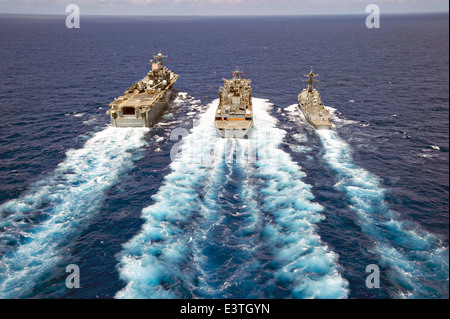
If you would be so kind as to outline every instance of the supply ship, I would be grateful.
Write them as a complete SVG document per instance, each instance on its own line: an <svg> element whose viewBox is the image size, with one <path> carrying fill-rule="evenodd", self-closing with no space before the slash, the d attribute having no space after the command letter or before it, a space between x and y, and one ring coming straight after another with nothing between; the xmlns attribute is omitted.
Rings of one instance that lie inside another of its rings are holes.
<svg viewBox="0 0 450 319"><path fill-rule="evenodd" d="M151 127L158 117L167 106L171 95L172 89L179 76L164 66L163 61L168 57L160 53L153 56L153 60L149 60L152 68L144 78L130 86L122 95L109 104L110 108L107 112L110 116L113 127Z"/></svg>
<svg viewBox="0 0 450 319"><path fill-rule="evenodd" d="M310 124L317 129L330 129L332 124L330 117L330 113L326 109L323 104L319 93L313 86L313 82L318 81L313 78L318 76L318 74L314 74L311 67L311 72L305 77L309 77L309 84L307 89L303 89L301 93L298 96L298 100L299 106L305 117Z"/></svg>
<svg viewBox="0 0 450 319"><path fill-rule="evenodd" d="M215 119L214 123L221 136L227 138L243 138L253 125L253 118L252 101L251 88L250 86L251 80L242 78L241 75L244 74L237 69L232 74L232 79L227 79L223 78L224 85L219 88L219 104L215 115Z"/></svg>

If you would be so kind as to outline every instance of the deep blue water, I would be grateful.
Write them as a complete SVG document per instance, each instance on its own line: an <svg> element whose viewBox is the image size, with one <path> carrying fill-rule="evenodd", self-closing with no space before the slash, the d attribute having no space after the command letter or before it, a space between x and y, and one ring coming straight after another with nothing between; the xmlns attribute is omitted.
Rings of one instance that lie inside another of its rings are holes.
<svg viewBox="0 0 450 319"><path fill-rule="evenodd" d="M424 15L382 16L381 29L366 29L364 16L315 17L195 18L81 17L81 29L66 29L64 17L0 16L0 298L168 298L448 298L449 104L449 14ZM160 50L169 55L168 67L180 74L171 105L156 126L150 129L110 129L107 104L148 71L148 59ZM211 128L218 87L237 65L252 82L256 123L248 140L224 140ZM306 122L294 104L311 65L320 76L319 88L324 102L332 110L334 126L332 132L316 132ZM78 264L81 274L81 289L66 289L67 264ZM368 289L365 284L367 264L380 266L380 289ZM180 138L169 138L175 129L185 133L180 155L172 161L169 154ZM217 159L211 162L194 161L197 155L207 157L214 148ZM255 160L250 160L255 147Z"/></svg>

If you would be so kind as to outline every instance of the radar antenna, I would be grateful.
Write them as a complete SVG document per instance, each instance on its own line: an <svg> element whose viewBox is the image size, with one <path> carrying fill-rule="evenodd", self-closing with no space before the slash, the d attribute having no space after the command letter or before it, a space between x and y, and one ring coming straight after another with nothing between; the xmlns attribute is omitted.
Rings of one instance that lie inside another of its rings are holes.
<svg viewBox="0 0 450 319"><path fill-rule="evenodd" d="M156 55L154 53L153 58L153 60L150 60L150 64L153 66L153 64L157 64L158 66L162 66L163 64L163 58L168 58L168 56L167 55L163 55L160 50L160 52ZM151 68L153 69L153 67Z"/></svg>
<svg viewBox="0 0 450 319"><path fill-rule="evenodd" d="M237 66L236 65L236 69L233 73L232 71L233 78L238 79L242 78L241 77L242 74L243 76L243 72L239 71Z"/></svg>
<svg viewBox="0 0 450 319"><path fill-rule="evenodd" d="M313 78L319 76L319 74L314 74L313 72L313 68L311 65L311 70L309 74L304 76L309 78L308 92L312 92L314 87L313 86L313 82L320 82L320 80L316 79Z"/></svg>

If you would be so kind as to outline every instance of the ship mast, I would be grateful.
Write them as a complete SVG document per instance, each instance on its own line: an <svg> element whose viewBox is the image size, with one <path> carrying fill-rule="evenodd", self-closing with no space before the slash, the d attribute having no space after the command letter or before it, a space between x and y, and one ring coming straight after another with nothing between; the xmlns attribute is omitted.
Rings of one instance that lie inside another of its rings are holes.
<svg viewBox="0 0 450 319"><path fill-rule="evenodd" d="M152 70L154 69L153 65L156 64L158 67L159 68L163 66L163 58L167 58L168 57L167 55L163 55L160 51L157 55L153 55L153 60L150 60L150 64L152 65Z"/></svg>
<svg viewBox="0 0 450 319"><path fill-rule="evenodd" d="M236 69L233 73L232 71L233 79L233 84L236 96L240 94L241 84L241 74L242 76L243 72L239 71L237 66L236 65Z"/></svg>
<svg viewBox="0 0 450 319"><path fill-rule="evenodd" d="M311 65L311 70L309 74L308 75L304 75L305 77L309 77L308 92L312 93L314 88L313 86L313 82L317 82L321 81L313 78L319 76L319 74L314 74L313 72L313 68Z"/></svg>
<svg viewBox="0 0 450 319"><path fill-rule="evenodd" d="M236 65L236 70L233 72L232 73L234 79L240 79L242 74L244 73L240 71L239 71L237 66Z"/></svg>

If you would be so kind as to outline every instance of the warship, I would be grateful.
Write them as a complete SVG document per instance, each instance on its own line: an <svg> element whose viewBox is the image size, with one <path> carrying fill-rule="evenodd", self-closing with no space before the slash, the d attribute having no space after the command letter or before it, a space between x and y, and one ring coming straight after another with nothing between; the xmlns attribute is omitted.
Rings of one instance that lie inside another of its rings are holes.
<svg viewBox="0 0 450 319"><path fill-rule="evenodd" d="M146 76L139 81L133 84L125 91L123 95L117 98L109 104L110 108L106 113L110 115L112 127L150 127L155 121L168 104L171 94L173 86L176 82L179 76L164 66L163 61L167 56L160 54L153 55L153 60L149 60L152 67Z"/></svg>
<svg viewBox="0 0 450 319"><path fill-rule="evenodd" d="M323 104L319 93L313 86L313 82L320 81L313 78L318 76L318 74L314 74L311 67L311 70L309 74L304 76L309 77L309 84L307 89L303 89L301 93L298 96L299 106L308 122L317 129L330 129L332 124L330 117L330 113L326 109Z"/></svg>
<svg viewBox="0 0 450 319"><path fill-rule="evenodd" d="M239 71L236 66L236 70L232 74L232 79L227 79L223 78L224 85L219 88L219 104L215 115L215 119L214 123L221 136L225 138L244 138L253 124L252 98L250 85L251 80L240 77L243 73Z"/></svg>

